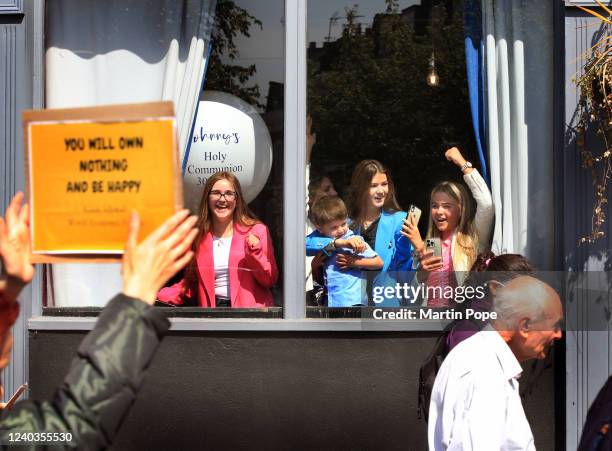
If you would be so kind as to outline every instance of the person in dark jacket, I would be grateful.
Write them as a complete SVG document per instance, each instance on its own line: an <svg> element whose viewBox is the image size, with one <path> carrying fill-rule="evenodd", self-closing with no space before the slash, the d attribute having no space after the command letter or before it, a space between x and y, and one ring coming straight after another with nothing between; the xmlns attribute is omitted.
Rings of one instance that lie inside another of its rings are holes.
<svg viewBox="0 0 612 451"><path fill-rule="evenodd" d="M188 217L188 210L182 210L171 217L139 244L137 240L140 223L137 213L132 213L122 266L123 292L112 299L100 315L95 327L82 342L65 380L57 389L51 401L23 401L3 413L0 419L0 445L15 443L31 449L39 449L49 445L48 440L56 440L54 446L93 450L108 448L135 400L145 373L169 325L162 311L152 308L157 292L169 278L188 263L193 256L190 248L197 231L194 227L197 217ZM34 266L29 262L30 250L28 207L20 207L23 195L19 192L8 207L5 220L0 217L0 259L2 266L0 277L0 370L7 366L11 348L11 327L19 314L18 293L34 276Z"/></svg>
<svg viewBox="0 0 612 451"><path fill-rule="evenodd" d="M600 391L590 407L588 411L579 446L577 451L612 451L612 376L610 376Z"/></svg>

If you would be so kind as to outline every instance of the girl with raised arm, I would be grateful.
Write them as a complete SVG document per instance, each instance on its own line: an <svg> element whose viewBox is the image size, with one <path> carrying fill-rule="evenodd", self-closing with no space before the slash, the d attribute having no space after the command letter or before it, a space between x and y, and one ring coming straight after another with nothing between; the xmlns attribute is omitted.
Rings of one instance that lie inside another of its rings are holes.
<svg viewBox="0 0 612 451"><path fill-rule="evenodd" d="M426 238L438 238L441 244L442 256L433 256L433 251L427 251L417 228L410 219L403 228L403 234L411 240L420 261L418 278L429 286L446 288L461 285L479 253L489 249L494 217L494 208L491 194L484 180L477 170L462 155L458 148L454 147L445 152L446 159L452 162L462 171L464 180L470 192L461 184L450 181L444 181L435 186L431 193L430 215L427 236ZM427 290L436 293L427 300L427 307L445 308L453 305L452 296L443 296L444 290ZM473 209L474 200L476 204L475 215Z"/></svg>

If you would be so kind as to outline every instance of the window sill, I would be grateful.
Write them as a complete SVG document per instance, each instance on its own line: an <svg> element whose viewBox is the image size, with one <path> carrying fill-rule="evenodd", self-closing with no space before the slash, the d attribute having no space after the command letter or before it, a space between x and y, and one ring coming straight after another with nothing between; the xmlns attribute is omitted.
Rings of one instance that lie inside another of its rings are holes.
<svg viewBox="0 0 612 451"><path fill-rule="evenodd" d="M380 312L381 310L387 312L399 312L406 309L418 311L418 307L413 308L399 307L340 307L308 306L306 309L306 317L310 319L363 319L364 321L373 320L375 311Z"/></svg>
<svg viewBox="0 0 612 451"><path fill-rule="evenodd" d="M210 308L188 307L165 307L157 306L156 308L162 309L169 318L249 318L283 319L283 311L282 307L276 307L256 309L238 308ZM85 318L89 317L94 318L98 317L102 310L100 307L43 307L43 317L56 318L74 317L75 318Z"/></svg>
<svg viewBox="0 0 612 451"><path fill-rule="evenodd" d="M385 331L390 332L439 332L443 330L447 322L435 320L370 320L358 318L311 318L295 320L287 320L280 318L238 318L200 317L170 317L171 331L189 332L222 331L300 332L344 331L349 332ZM40 330L55 331L87 331L93 329L97 318L93 316L38 316L28 319L28 329L32 331Z"/></svg>

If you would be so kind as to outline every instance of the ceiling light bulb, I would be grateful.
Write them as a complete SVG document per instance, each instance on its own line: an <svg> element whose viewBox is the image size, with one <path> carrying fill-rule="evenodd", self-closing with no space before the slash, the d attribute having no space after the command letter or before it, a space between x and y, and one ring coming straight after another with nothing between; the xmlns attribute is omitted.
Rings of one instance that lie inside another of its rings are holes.
<svg viewBox="0 0 612 451"><path fill-rule="evenodd" d="M439 77L435 68L429 72L427 76L427 84L430 86L434 87L439 85Z"/></svg>
<svg viewBox="0 0 612 451"><path fill-rule="evenodd" d="M427 80L427 84L432 87L438 86L440 81L439 76L436 69L435 62L435 58L433 54L432 55L429 62L429 69L426 80Z"/></svg>

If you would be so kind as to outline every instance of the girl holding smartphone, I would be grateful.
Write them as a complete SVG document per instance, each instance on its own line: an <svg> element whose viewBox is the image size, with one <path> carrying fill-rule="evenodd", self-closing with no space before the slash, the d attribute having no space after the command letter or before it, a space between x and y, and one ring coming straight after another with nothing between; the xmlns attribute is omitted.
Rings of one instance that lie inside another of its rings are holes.
<svg viewBox="0 0 612 451"><path fill-rule="evenodd" d="M446 159L452 162L462 171L464 180L470 192L463 185L450 181L444 181L435 186L431 193L430 214L427 237L440 240L442 255L436 256L425 248L425 244L417 228L411 219L407 220L401 233L412 242L419 260L419 280L425 282L430 286L453 287L462 284L466 274L474 263L478 254L489 248L494 217L494 208L491 194L483 178L470 162L466 161L458 148L452 147L445 152ZM426 301L426 306L434 308L443 308L452 306L452 299L439 295L440 291L435 291L436 295ZM476 205L475 215L473 215L473 205L474 201Z"/></svg>

